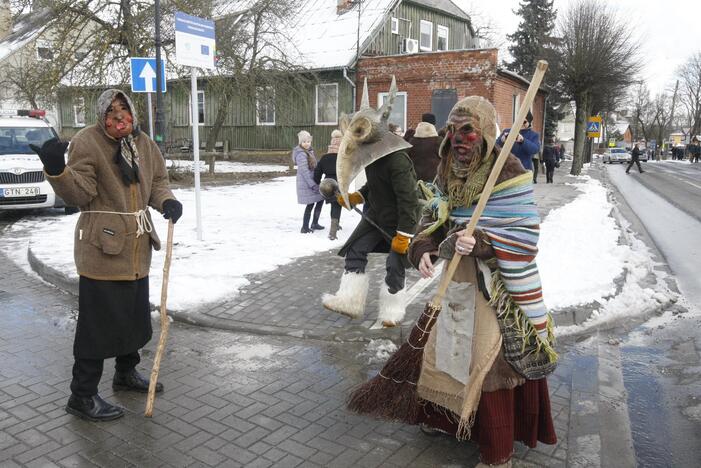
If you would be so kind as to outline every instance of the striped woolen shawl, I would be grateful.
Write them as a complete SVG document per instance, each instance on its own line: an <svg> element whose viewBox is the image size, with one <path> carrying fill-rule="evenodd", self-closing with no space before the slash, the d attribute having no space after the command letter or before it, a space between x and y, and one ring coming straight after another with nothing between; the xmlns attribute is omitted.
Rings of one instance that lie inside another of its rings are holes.
<svg viewBox="0 0 701 468"><path fill-rule="evenodd" d="M553 349L554 341L552 318L544 304L541 283L535 258L538 251L539 227L540 219L533 195L532 174L527 172L495 186L477 225L489 238L495 253L496 265L490 265L492 272L491 302L499 315L506 314L515 318L516 325L524 338L524 345L537 340L537 349L546 352L553 361L558 357ZM459 207L448 212L446 199L438 195L427 203L437 222L427 230L427 235L449 219L451 225L466 225L470 221L479 196L474 198L471 207Z"/></svg>

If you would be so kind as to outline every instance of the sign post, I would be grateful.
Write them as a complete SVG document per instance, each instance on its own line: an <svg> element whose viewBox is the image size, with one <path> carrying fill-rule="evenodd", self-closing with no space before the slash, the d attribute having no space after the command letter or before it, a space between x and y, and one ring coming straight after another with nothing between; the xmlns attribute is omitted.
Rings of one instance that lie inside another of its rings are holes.
<svg viewBox="0 0 701 468"><path fill-rule="evenodd" d="M600 138L601 134L602 116L592 116L588 118L587 129L587 136L591 138Z"/></svg>
<svg viewBox="0 0 701 468"><path fill-rule="evenodd" d="M182 65L191 67L191 115L195 189L197 236L198 240L202 240L202 230L200 188L199 131L197 80L197 68L214 69L215 30L213 21L189 15L182 12L175 12L175 21L176 64Z"/></svg>
<svg viewBox="0 0 701 468"><path fill-rule="evenodd" d="M157 89L156 78L157 74L156 58L130 57L131 81L131 89L133 93L147 93L148 114L149 126L149 135L155 140L153 121L152 94ZM166 82L163 78L161 81L161 92L166 93ZM165 77L165 63L161 61L161 75Z"/></svg>

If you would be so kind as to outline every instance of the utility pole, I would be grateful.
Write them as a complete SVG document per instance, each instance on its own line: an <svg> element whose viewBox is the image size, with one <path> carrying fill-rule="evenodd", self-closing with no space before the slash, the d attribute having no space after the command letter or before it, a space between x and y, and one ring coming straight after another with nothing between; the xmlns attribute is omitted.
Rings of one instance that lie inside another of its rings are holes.
<svg viewBox="0 0 701 468"><path fill-rule="evenodd" d="M160 11L160 0L155 0L155 38L156 60L156 97L155 140L163 156L165 157L165 125L164 108L162 88L162 83L165 78L162 74L161 55L161 48Z"/></svg>

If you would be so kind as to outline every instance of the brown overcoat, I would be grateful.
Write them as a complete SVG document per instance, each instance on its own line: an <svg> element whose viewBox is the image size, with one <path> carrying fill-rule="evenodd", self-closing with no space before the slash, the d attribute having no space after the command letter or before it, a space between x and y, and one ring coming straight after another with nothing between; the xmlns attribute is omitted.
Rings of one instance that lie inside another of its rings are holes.
<svg viewBox="0 0 701 468"><path fill-rule="evenodd" d="M46 176L56 193L70 205L80 207L82 212L76 226L74 238L74 254L78 275L97 280L136 280L148 276L151 262L151 248L160 249L160 242L155 230L137 237L137 218L130 214L151 207L161 212L164 200L175 198L168 186L168 176L164 160L155 142L145 134L141 133L134 137L134 143L139 154L139 183L126 186L114 158L119 148L118 142L107 134L100 125L92 125L78 132L69 143L67 167L59 176ZM110 212L125 214L93 213L97 211Z"/></svg>

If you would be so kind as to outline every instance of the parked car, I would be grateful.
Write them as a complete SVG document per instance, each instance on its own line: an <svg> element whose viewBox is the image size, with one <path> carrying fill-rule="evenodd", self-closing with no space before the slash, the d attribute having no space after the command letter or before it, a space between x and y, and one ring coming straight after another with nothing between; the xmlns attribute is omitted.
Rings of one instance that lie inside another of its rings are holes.
<svg viewBox="0 0 701 468"><path fill-rule="evenodd" d="M628 163L631 159L631 155L626 149L622 148L611 148L603 154L602 159L603 163Z"/></svg>
<svg viewBox="0 0 701 468"><path fill-rule="evenodd" d="M73 207L67 207L62 199L55 194L51 186L45 179L42 164L37 154L28 147L30 143L40 146L47 140L57 136L56 132L45 118L45 112L38 110L0 110L0 210L44 208L51 207L64 208L67 214L78 211Z"/></svg>

